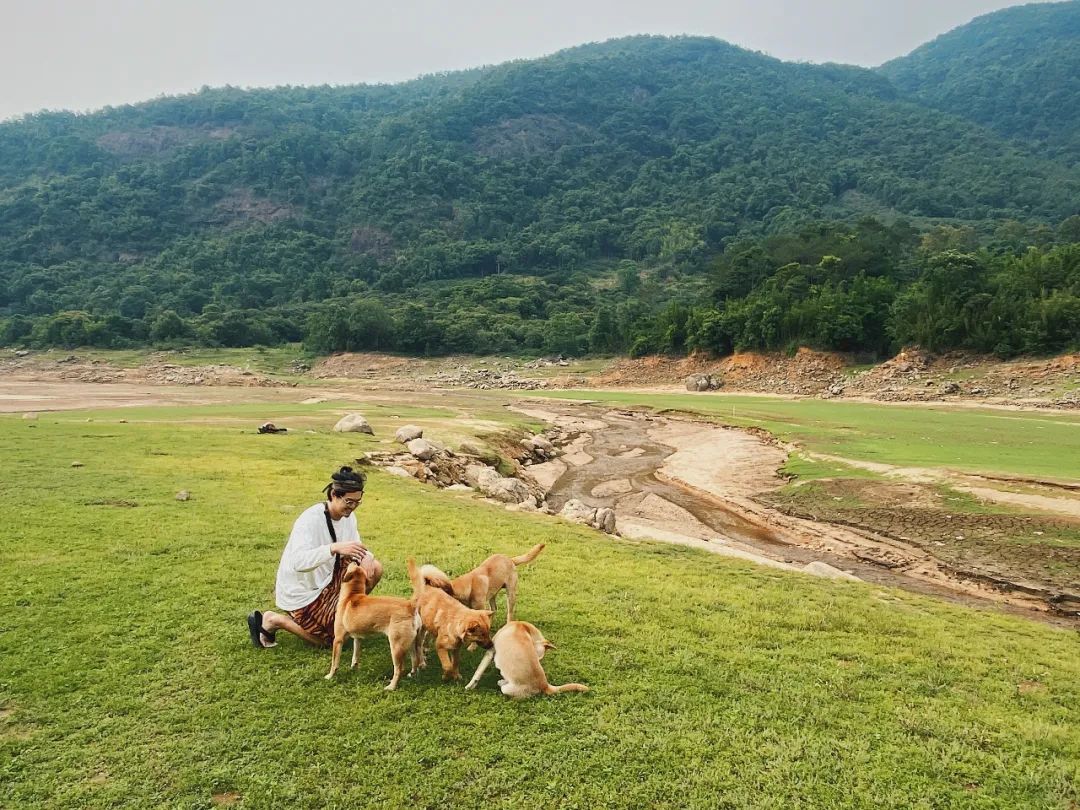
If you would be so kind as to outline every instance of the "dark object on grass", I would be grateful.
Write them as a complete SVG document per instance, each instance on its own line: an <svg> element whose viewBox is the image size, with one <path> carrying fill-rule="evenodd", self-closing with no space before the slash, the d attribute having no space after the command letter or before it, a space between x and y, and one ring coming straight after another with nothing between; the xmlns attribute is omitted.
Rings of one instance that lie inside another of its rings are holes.
<svg viewBox="0 0 1080 810"><path fill-rule="evenodd" d="M263 629L262 624L263 617L261 612L256 610L247 616L247 622L250 636L253 646L261 649L265 646L261 643L260 634L267 637L271 643L276 643L276 634Z"/></svg>
<svg viewBox="0 0 1080 810"><path fill-rule="evenodd" d="M258 433L263 434L274 434L287 432L287 428L280 428L276 426L271 422L268 422L261 425L258 429Z"/></svg>

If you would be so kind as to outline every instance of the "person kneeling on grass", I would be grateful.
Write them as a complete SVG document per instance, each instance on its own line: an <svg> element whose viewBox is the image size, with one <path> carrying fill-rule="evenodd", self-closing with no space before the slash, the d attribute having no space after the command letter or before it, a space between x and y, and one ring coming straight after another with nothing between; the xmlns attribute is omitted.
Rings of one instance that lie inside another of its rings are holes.
<svg viewBox="0 0 1080 810"><path fill-rule="evenodd" d="M305 510L295 522L280 561L276 581L275 597L278 607L288 613L254 611L246 618L253 646L261 648L275 646L277 630L286 630L317 646L325 646L333 642L335 612L343 577L350 562L358 562L367 576L367 591L371 592L382 576L383 566L361 542L354 513L363 500L365 476L349 467L341 467L324 490L328 499Z"/></svg>

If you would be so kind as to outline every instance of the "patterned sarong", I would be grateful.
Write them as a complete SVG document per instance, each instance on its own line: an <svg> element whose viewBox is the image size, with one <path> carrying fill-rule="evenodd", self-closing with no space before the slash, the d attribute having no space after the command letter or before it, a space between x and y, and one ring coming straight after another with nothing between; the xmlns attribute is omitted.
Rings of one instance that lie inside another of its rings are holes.
<svg viewBox="0 0 1080 810"><path fill-rule="evenodd" d="M367 551L360 559L337 556L332 577L330 581L319 594L314 601L303 607L289 612L290 616L307 632L321 639L327 644L332 644L334 637L334 627L337 604L343 578L350 562L358 562L370 578L375 561L374 555Z"/></svg>

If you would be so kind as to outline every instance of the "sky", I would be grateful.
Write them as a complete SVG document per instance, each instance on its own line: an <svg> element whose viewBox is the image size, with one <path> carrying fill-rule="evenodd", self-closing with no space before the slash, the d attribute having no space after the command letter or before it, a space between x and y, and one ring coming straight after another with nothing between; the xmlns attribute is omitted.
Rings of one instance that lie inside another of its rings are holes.
<svg viewBox="0 0 1080 810"><path fill-rule="evenodd" d="M0 0L0 120L43 109L89 110L229 84L244 87L397 82L425 74L541 56L574 45L640 33L709 35L789 61L834 62L873 66L903 54L974 17L1018 3L1007 0L576 0L501 0L399 0L393 3L357 0Z"/></svg>

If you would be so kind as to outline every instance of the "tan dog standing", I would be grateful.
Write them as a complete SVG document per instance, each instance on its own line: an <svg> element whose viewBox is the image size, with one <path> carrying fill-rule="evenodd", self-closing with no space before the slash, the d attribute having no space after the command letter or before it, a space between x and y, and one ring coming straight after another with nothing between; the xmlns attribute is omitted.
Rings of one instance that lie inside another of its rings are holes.
<svg viewBox="0 0 1080 810"><path fill-rule="evenodd" d="M424 565L420 570L427 584L446 591L463 604L474 609L485 609L496 610L496 598L498 591L505 588L507 596L507 622L512 621L518 580L517 567L532 562L544 548L546 544L538 544L525 554L512 557L502 554L494 554L474 569L452 580L434 565Z"/></svg>
<svg viewBox="0 0 1080 810"><path fill-rule="evenodd" d="M491 648L490 628L493 611L469 609L440 588L428 586L412 558L407 561L409 575L414 587L414 598L422 624L415 641L414 666L424 667L426 663L424 652L425 634L431 634L435 639L436 650L443 670L443 680L460 679L459 666L460 647L465 643L476 644L485 648Z"/></svg>
<svg viewBox="0 0 1080 810"><path fill-rule="evenodd" d="M493 649L485 655L466 689L474 689L493 658L502 678L498 683L503 694L515 699L520 699L539 694L551 695L563 692L588 692L590 687L577 683L570 683L560 686L550 686L540 662L547 650L554 647L542 634L539 629L530 623L521 621L512 621L503 626L496 634L493 640Z"/></svg>
<svg viewBox="0 0 1080 810"><path fill-rule="evenodd" d="M395 673L386 690L395 690L404 668L406 653L412 651L412 671L416 670L417 662L414 643L422 624L415 602L398 597L382 596L374 597L366 595L367 578L363 568L355 563L350 563L343 578L336 609L332 664L326 679L332 679L338 667L342 647L347 637L353 637L352 669L358 666L360 638L367 635L382 634L388 637Z"/></svg>

